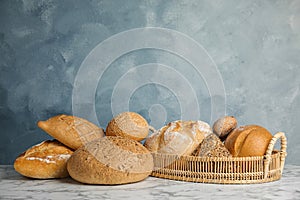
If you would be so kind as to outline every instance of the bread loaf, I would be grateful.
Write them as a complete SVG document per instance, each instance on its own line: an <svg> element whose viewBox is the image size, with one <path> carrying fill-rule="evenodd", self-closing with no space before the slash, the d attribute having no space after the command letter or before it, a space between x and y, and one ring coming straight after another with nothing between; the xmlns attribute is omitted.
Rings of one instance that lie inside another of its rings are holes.
<svg viewBox="0 0 300 200"><path fill-rule="evenodd" d="M63 115L59 115L51 118L46 121L39 121L38 126L43 130L56 139L67 146L75 150L81 146L93 140L98 139L104 136L104 132L103 129L98 127L92 123L84 119L78 117L72 116Z"/></svg>
<svg viewBox="0 0 300 200"><path fill-rule="evenodd" d="M225 141L225 145L226 147L230 152L233 156L245 157L248 156L263 156L265 153L272 137L272 135L269 131L264 128L260 126L254 125L246 125L235 129L230 133Z"/></svg>
<svg viewBox="0 0 300 200"><path fill-rule="evenodd" d="M193 153L194 156L207 157L230 157L231 155L227 148L225 146L222 142L219 137L214 134L210 134L210 135L206 137Z"/></svg>
<svg viewBox="0 0 300 200"><path fill-rule="evenodd" d="M110 185L130 183L140 181L149 176L153 169L153 159L151 154L143 145L136 141L117 136L106 136L106 137L93 141L86 145L76 150L68 162L67 167L69 173L72 178L80 182L90 184L106 184Z"/></svg>
<svg viewBox="0 0 300 200"><path fill-rule="evenodd" d="M118 115L111 120L108 125L106 129L106 135L109 136L119 136L124 137L135 140L140 141L146 138L149 132L149 126L147 122L142 116L137 113L133 112L123 112Z"/></svg>
<svg viewBox="0 0 300 200"><path fill-rule="evenodd" d="M191 155L202 141L207 136L213 132L210 127L207 123L200 121L184 121L178 120L180 121L175 121L170 123L154 133L146 139L145 143L145 147L152 152L155 152L165 154L187 155Z"/></svg>
<svg viewBox="0 0 300 200"><path fill-rule="evenodd" d="M42 179L59 178L63 178L68 176L67 168L66 167L68 158L72 155L73 151L59 142L55 140L51 141L49 140L41 143L30 148L19 156L17 158L14 163L14 167L17 172L27 177Z"/></svg>
<svg viewBox="0 0 300 200"><path fill-rule="evenodd" d="M237 127L237 120L232 116L224 116L216 121L213 126L213 132L221 138L221 140L225 140L227 136L231 131Z"/></svg>

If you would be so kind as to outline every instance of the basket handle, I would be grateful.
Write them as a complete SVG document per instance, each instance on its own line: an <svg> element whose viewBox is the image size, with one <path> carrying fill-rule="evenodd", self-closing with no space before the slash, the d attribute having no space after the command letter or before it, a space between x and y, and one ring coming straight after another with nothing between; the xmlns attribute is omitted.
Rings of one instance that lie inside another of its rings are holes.
<svg viewBox="0 0 300 200"><path fill-rule="evenodd" d="M281 172L282 174L283 170L286 155L287 155L286 151L287 147L287 140L284 132L279 132L274 135L269 144L265 155L264 173L264 177L266 180L269 171L269 167L271 159L272 152L274 148L276 142L279 138L281 141L280 158L280 162Z"/></svg>

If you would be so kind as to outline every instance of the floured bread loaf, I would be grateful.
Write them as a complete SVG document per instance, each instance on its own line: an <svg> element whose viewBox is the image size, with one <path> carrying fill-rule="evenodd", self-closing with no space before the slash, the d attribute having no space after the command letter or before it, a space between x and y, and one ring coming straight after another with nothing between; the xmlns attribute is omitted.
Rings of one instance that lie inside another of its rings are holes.
<svg viewBox="0 0 300 200"><path fill-rule="evenodd" d="M105 135L103 129L84 119L78 117L65 115L59 115L48 119L47 121L39 121L38 126L50 135L59 141L72 149L76 149L85 144L93 140L101 138Z"/></svg>
<svg viewBox="0 0 300 200"><path fill-rule="evenodd" d="M133 112L123 112L118 115L111 120L108 125L106 129L106 135L109 136L119 136L124 137L135 140L140 141L146 138L149 132L149 127L148 123L142 116L137 113Z"/></svg>
<svg viewBox="0 0 300 200"><path fill-rule="evenodd" d="M212 134L212 128L206 123L202 121L183 121L175 121L170 123L154 133L145 141L145 147L152 152L155 152L165 154L187 155L191 155L207 135Z"/></svg>
<svg viewBox="0 0 300 200"><path fill-rule="evenodd" d="M210 135L206 137L193 153L194 156L207 157L227 157L231 156L230 152L229 151L222 142L219 137L214 134L210 134Z"/></svg>
<svg viewBox="0 0 300 200"><path fill-rule="evenodd" d="M42 179L59 178L63 178L68 176L67 167L67 161L70 157L72 155L73 151L59 142L55 140L49 140L41 143L30 148L22 154L15 160L14 165L15 170L19 173L27 177Z"/></svg>
<svg viewBox="0 0 300 200"><path fill-rule="evenodd" d="M88 144L83 146L74 152L74 153L68 162L67 167L69 173L72 178L80 182L90 184L109 184L109 185L130 183L140 181L144 179L150 175L153 169L153 158L150 152L139 142L118 136L107 136L97 140L93 141Z"/></svg>

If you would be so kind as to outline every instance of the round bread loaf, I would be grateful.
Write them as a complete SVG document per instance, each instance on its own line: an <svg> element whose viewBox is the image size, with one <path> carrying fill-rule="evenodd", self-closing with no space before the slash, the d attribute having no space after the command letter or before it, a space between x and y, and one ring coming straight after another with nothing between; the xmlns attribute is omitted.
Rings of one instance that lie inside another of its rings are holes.
<svg viewBox="0 0 300 200"><path fill-rule="evenodd" d="M67 161L70 157L72 155L73 151L59 142L55 140L49 140L41 143L30 148L19 156L17 158L14 163L14 167L17 172L27 177L41 179L59 178L63 178L68 176L67 167Z"/></svg>
<svg viewBox="0 0 300 200"><path fill-rule="evenodd" d="M47 121L38 121L38 127L39 127L53 137L62 143L71 148L76 150L81 146L93 140L101 138L105 135L103 129L84 119L78 117L65 115L59 115L48 119Z"/></svg>
<svg viewBox="0 0 300 200"><path fill-rule="evenodd" d="M191 155L207 135L212 134L212 128L206 123L202 121L184 121L178 120L180 121L174 121L163 127L159 130L155 132L149 137L145 140L145 147L152 152L155 152L165 154L187 155Z"/></svg>
<svg viewBox="0 0 300 200"><path fill-rule="evenodd" d="M136 141L117 136L108 136L91 142L75 151L68 162L67 167L69 173L72 178L80 182L90 184L107 184L112 185L129 183L141 181L150 175L153 169L153 158L151 154L143 145Z"/></svg>
<svg viewBox="0 0 300 200"><path fill-rule="evenodd" d="M272 137L272 135L269 131L262 127L257 125L246 125L235 129L230 133L225 141L225 147L229 150L233 157L234 156L244 157L251 156L263 156L265 153Z"/></svg>
<svg viewBox="0 0 300 200"><path fill-rule="evenodd" d="M111 120L108 125L106 129L106 135L109 136L119 136L131 139L138 141L140 141L146 138L149 132L149 126L147 122L142 116L137 113L133 112L123 112L118 115Z"/></svg>
<svg viewBox="0 0 300 200"><path fill-rule="evenodd" d="M237 120L232 116L225 116L221 118L220 118L214 123L213 127L213 131L216 135L220 137L221 140L225 140L227 136L231 131L237 127Z"/></svg>

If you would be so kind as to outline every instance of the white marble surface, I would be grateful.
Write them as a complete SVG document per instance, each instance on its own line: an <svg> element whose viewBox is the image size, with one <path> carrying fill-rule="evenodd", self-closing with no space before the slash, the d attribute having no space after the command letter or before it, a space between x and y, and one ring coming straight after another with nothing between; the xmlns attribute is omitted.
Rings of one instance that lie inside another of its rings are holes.
<svg viewBox="0 0 300 200"><path fill-rule="evenodd" d="M281 180L273 182L260 184L240 185L231 185L209 184L175 181L150 177L143 181L131 184L114 186L88 185L81 184L69 178L52 180L34 180L23 177L14 171L13 167L2 165L0 168L0 199L123 199L160 199L158 200L170 199L228 199L232 200L237 199L268 199L272 200L281 199L300 199L300 166L290 165L286 166Z"/></svg>

